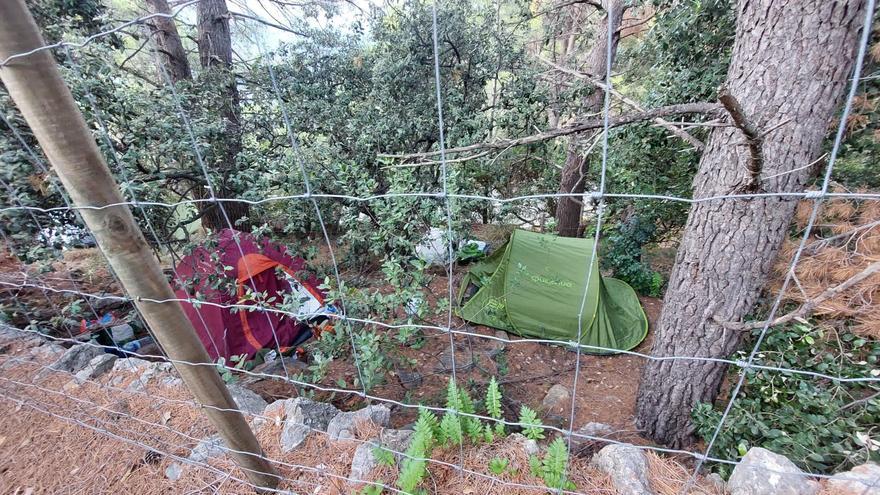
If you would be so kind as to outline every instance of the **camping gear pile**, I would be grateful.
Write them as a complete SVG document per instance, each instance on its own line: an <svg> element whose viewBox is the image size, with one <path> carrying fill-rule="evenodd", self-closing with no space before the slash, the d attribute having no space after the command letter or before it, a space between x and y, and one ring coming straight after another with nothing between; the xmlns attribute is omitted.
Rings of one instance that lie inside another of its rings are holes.
<svg viewBox="0 0 880 495"><path fill-rule="evenodd" d="M322 331L332 331L332 317L336 312L335 308L326 302L317 279L305 272L306 260L289 254L286 248L249 234L225 228L213 238L182 259L175 267L179 286L175 292L179 299L194 299L200 302L181 302L183 308L212 359L222 358L228 362L233 356L252 358L263 348L292 349ZM296 306L295 311L277 309L283 302L287 306Z"/></svg>

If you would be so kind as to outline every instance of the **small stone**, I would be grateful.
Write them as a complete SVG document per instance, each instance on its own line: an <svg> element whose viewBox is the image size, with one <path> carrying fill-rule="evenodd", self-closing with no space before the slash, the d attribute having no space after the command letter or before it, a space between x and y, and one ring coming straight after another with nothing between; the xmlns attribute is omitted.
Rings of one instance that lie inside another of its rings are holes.
<svg viewBox="0 0 880 495"><path fill-rule="evenodd" d="M161 378L159 382L161 386L170 387L177 387L183 385L182 379L177 377L171 376L166 376Z"/></svg>
<svg viewBox="0 0 880 495"><path fill-rule="evenodd" d="M237 385L229 385L228 388L233 399L240 410L248 415L254 415L261 414L268 405L264 399L254 392L244 387Z"/></svg>
<svg viewBox="0 0 880 495"><path fill-rule="evenodd" d="M330 404L316 402L302 397L298 398L285 400L282 406L286 416L281 436L282 452L288 452L301 445L312 431L326 431L330 422L340 411ZM273 406L279 408L274 403L267 407L267 411ZM263 412L265 416L270 416L271 412Z"/></svg>
<svg viewBox="0 0 880 495"><path fill-rule="evenodd" d="M118 357L111 354L102 354L95 357L89 362L87 366L82 369L75 374L75 380L80 384L85 382L90 379L93 379L110 370L113 366Z"/></svg>
<svg viewBox="0 0 880 495"><path fill-rule="evenodd" d="M414 371L398 369L396 373L400 382L404 389L409 390L415 389L421 386L423 381L421 373Z"/></svg>
<svg viewBox="0 0 880 495"><path fill-rule="evenodd" d="M539 452L539 448L536 441L528 438L523 435L519 433L513 433L508 436L509 440L519 445L523 452L530 456L533 455L537 455Z"/></svg>
<svg viewBox="0 0 880 495"><path fill-rule="evenodd" d="M218 433L201 440L192 450L188 458L190 460L197 463L204 463L209 459L223 455L226 452L221 438Z"/></svg>
<svg viewBox="0 0 880 495"><path fill-rule="evenodd" d="M143 359L133 357L131 358L118 359L114 364L113 369L114 372L122 371L127 372L139 372L151 365L151 362Z"/></svg>
<svg viewBox="0 0 880 495"><path fill-rule="evenodd" d="M592 458L590 466L610 476L614 489L621 495L653 495L648 478L648 463L647 458L642 450L627 444L613 444L604 447Z"/></svg>
<svg viewBox="0 0 880 495"><path fill-rule="evenodd" d="M340 413L333 418L327 426L327 432L330 440L334 441L354 438L356 426L360 421L371 421L376 425L382 427L387 427L390 422L390 410L387 406L381 405L371 405L357 411Z"/></svg>
<svg viewBox="0 0 880 495"><path fill-rule="evenodd" d="M484 352L488 357L493 359L506 350L507 341L509 341L509 335L504 330L497 330L494 335L495 339L487 339L488 345L489 346Z"/></svg>
<svg viewBox="0 0 880 495"><path fill-rule="evenodd" d="M706 481L718 491L722 493L726 493L726 483L722 477L717 473L710 473L705 477Z"/></svg>
<svg viewBox="0 0 880 495"><path fill-rule="evenodd" d="M568 388L560 384L556 384L549 389L542 402L542 406L546 412L559 413L563 412L571 407L571 394Z"/></svg>
<svg viewBox="0 0 880 495"><path fill-rule="evenodd" d="M814 495L820 491L820 485L811 479L791 461L785 457L759 447L752 447L735 467L728 481L728 489L732 495Z"/></svg>
<svg viewBox="0 0 880 495"><path fill-rule="evenodd" d="M165 470L165 477L172 481L177 481L182 476L183 472L183 467L178 463L174 462L169 465Z"/></svg>
<svg viewBox="0 0 880 495"><path fill-rule="evenodd" d="M473 354L467 350L459 348L454 354L450 348L446 348L440 355L439 358L440 364L435 370L439 372L451 372L453 369L453 357L455 362L454 367L456 371L464 372L468 371L474 367L475 362Z"/></svg>
<svg viewBox="0 0 880 495"><path fill-rule="evenodd" d="M841 495L880 495L880 465L873 463L867 463L855 467L848 471L836 474L829 479L827 486L832 489L833 493Z"/></svg>

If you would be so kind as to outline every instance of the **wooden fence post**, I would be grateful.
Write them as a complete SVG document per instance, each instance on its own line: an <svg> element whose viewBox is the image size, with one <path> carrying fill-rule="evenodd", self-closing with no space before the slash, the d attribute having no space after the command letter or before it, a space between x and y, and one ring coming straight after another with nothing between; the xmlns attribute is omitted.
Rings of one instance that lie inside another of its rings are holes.
<svg viewBox="0 0 880 495"><path fill-rule="evenodd" d="M265 457L257 440L235 403L178 302L154 303L142 299L164 300L176 297L127 206L117 205L99 209L80 209L82 217L125 289L135 300L135 304L160 344L171 359L187 387L204 407L205 413L217 429L233 457L251 482L261 488L275 489L280 479ZM0 79L25 118L75 205L80 207L113 205L124 201L102 155L57 67L51 50L43 50L12 60L0 68ZM0 4L0 60L41 47L44 43L38 27L23 0L2 0Z"/></svg>

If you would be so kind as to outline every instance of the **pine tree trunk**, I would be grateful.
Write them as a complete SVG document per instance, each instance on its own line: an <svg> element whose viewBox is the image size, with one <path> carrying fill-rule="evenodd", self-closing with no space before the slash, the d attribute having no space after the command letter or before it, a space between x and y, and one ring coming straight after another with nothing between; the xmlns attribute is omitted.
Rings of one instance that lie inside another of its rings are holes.
<svg viewBox="0 0 880 495"><path fill-rule="evenodd" d="M192 74L185 50L173 19L169 17L154 17L147 23L154 40L157 51L156 57L161 57L160 67L165 67L172 81L177 82L192 79ZM144 0L150 13L172 14L166 0ZM163 79L160 74L159 81Z"/></svg>
<svg viewBox="0 0 880 495"><path fill-rule="evenodd" d="M223 139L214 145L220 150L215 154L216 160L211 165L213 170L220 172L220 180L214 182L215 195L219 198L231 198L236 196L236 189L231 183L231 177L237 170L236 159L241 149L240 100L235 78L232 69L232 47L229 20L230 15L224 0L202 0L198 3L197 16L198 42L200 63L204 70L203 78L218 86L221 97L215 101L212 110L217 111L223 120L225 130ZM211 208L202 218L203 227L216 230L230 226L243 230L249 230L248 222L242 220L249 215L249 204L240 202L223 202L223 208L228 216L229 224L223 215L221 209L210 203L199 203L201 208ZM206 191L202 191L202 195L206 197Z"/></svg>
<svg viewBox="0 0 880 495"><path fill-rule="evenodd" d="M605 0L601 3L606 13L602 21L596 26L596 41L586 59L583 70L595 79L605 80L606 76L607 55L609 39L608 34L609 16L612 24L611 48L612 52L612 63L615 57L620 37L619 30L625 9L624 0ZM567 149L566 160L561 173L559 193L580 195L585 191L586 181L584 168L585 164L581 143L584 136L576 135L571 138ZM559 197L556 209L557 230L559 235L565 237L576 237L580 235L580 222L582 214L582 201L580 196L574 197ZM585 113L594 113L601 110L604 100L604 91L596 87L593 92L585 98L582 110Z"/></svg>
<svg viewBox="0 0 880 495"><path fill-rule="evenodd" d="M763 137L763 177L789 172L760 182L759 190L770 192L803 192L810 170L796 170L817 158L852 71L857 37L865 9L864 0L739 0L736 36L726 87L741 105L745 116L758 131L780 126ZM722 328L714 319L738 322L752 310L790 225L796 203L793 199L760 198L745 200L721 200L695 204L690 212L669 284L651 355L727 358L738 348L742 335ZM648 361L642 375L636 409L637 427L650 438L663 444L681 448L692 440L691 410L698 403L716 400L727 366L699 361ZM736 127L714 128L692 187L695 198L739 192L746 183L751 160L742 132Z"/></svg>

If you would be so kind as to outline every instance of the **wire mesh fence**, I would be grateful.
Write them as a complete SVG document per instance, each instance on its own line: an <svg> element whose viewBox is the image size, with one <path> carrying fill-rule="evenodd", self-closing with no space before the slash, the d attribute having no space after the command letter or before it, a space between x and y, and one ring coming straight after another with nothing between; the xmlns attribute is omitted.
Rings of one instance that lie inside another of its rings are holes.
<svg viewBox="0 0 880 495"><path fill-rule="evenodd" d="M223 373L233 372L243 381L261 379L290 386L284 391L311 396L319 393L344 405L357 400L415 417L450 418L459 425L477 424L491 430L535 428L536 424L491 413L477 414L472 406L449 407L432 398L393 397L371 383L371 347L359 344L353 325L389 331L421 332L428 346L448 357L448 364L419 378L447 378L454 384L463 382L460 372L475 366L474 343L512 348L531 344L561 346L572 352L570 404L558 424L540 424L541 430L564 440L566 463L554 484L520 483L510 470L490 468L491 447L479 451L461 440L439 455L417 456L412 449L383 444L367 422L355 424L355 432L342 440L325 426L297 423L316 445L309 452L283 451L276 438L289 428L288 403L257 410L220 408L194 400L170 374L163 385L153 380L156 359L179 367L217 369L217 361L179 361L162 352L139 352L114 341L101 343L88 340L70 324L59 324L60 331L37 324L1 330L8 350L0 366L0 394L19 411L29 411L145 451L141 464L156 464L161 457L192 468L208 491L234 491L247 488L277 492L342 493L408 493L412 490L392 480L413 465L443 473L442 488L427 488L430 493L481 487L494 492L547 493L595 493L609 490L583 473L588 463L574 459L575 449L586 441L621 445L684 459L689 468L675 491L709 493L713 490L701 476L705 462L741 466L740 461L713 454L713 448L750 372L760 371L846 384L880 383L878 375L842 376L812 370L762 364L758 359L765 338L773 329L791 284L799 285L795 275L824 202L831 200L877 201L878 193L831 191L831 180L859 83L871 33L875 2L867 1L852 77L819 189L790 192L749 192L695 197L607 190L608 156L613 146L614 102L613 49L609 42L604 59L603 103L597 145L602 157L595 190L582 193L551 192L504 197L459 191L451 187L451 164L478 155L502 153L522 142L498 140L485 147L446 148L443 81L437 4L431 5L431 39L435 118L439 137L435 150L419 154L417 166L437 165L439 189L361 195L315 187L314 178L322 173L299 146L300 133L290 115L273 61L277 54L259 43L259 57L269 60L265 106L275 108L304 191L297 194L260 194L258 198L222 197L218 180L204 156L208 147L193 127L194 113L159 56L159 70L171 108L185 134L179 138L190 149L203 194L170 202L139 199L137 187L124 187L124 201L101 204L78 204L53 177L52 168L22 133L22 124L0 114L16 145L61 199L63 206L29 205L7 181L0 179L5 193L0 215L20 215L45 235L64 227L81 237L90 231L80 214L122 207L133 210L172 286L185 287L188 281L179 272L179 243L162 235L151 210L215 207L223 227L235 231L238 226L228 210L244 203L252 207L307 209L330 268L325 285L331 288L335 312L310 313L261 299L253 278L244 278L246 296L233 303L220 303L192 294L185 297L154 298L126 292L126 283L105 267L112 287L98 290L64 267L56 277L35 269L11 228L0 227L10 257L5 261L0 285L12 312L27 320L36 321L34 299L44 300L48 311L60 317L70 304L83 305L83 322L100 321L111 304L190 305L198 318L192 323L210 337L212 321L201 312L210 306L237 314L262 313L273 337L267 346L279 359L280 370L269 372L221 363ZM456 316L456 279L463 268L456 263L456 202L482 202L493 208L516 203L569 197L592 205L593 243L587 267L571 267L592 280L607 202L619 199L681 202L689 205L774 198L813 203L789 267L752 348L743 359L652 354L583 343L586 290L579 304L577 339L513 338L475 329ZM586 434L578 429L578 394L588 361L602 359L588 354L608 351L648 362L711 362L739 369L716 427L702 449L673 449L608 435ZM417 321L378 316L345 299L356 280L345 280L332 227L325 222L323 202L343 200L355 204L407 200L439 206L442 232L443 287L433 287L428 295L439 309L437 317ZM327 317L352 358L353 378L330 385L311 380L288 359L276 328L284 318L300 320L317 316ZM6 56L0 64L4 69L26 65L34 55L47 51L68 67L67 78L88 79L76 55L92 43L158 19L176 20L201 0L179 3L171 12L141 16L74 42L61 42ZM206 410L243 413L264 449L259 453L236 451L210 435L214 431L201 415ZM114 377L78 373L51 362L63 349L52 344L92 349L96 352L126 350L113 367ZM93 116L90 125L119 184L133 185L95 96L87 85L80 103ZM246 468L217 455L195 455L209 451L259 456L276 470L277 486L256 486ZM380 477L354 472L348 459L367 449L376 458L384 450L400 460L400 473L394 462L380 468ZM265 19L245 4L244 17L274 29L291 31L282 21ZM244 259L247 250L239 236L233 234L231 247ZM827 478L828 474L781 471L774 474ZM133 467L121 477L145 476ZM27 350L37 337L46 344ZM609 40L615 35L612 22L607 22ZM577 123L558 136L574 134ZM866 484L865 494L877 488ZM794 169L812 164L791 164Z"/></svg>

